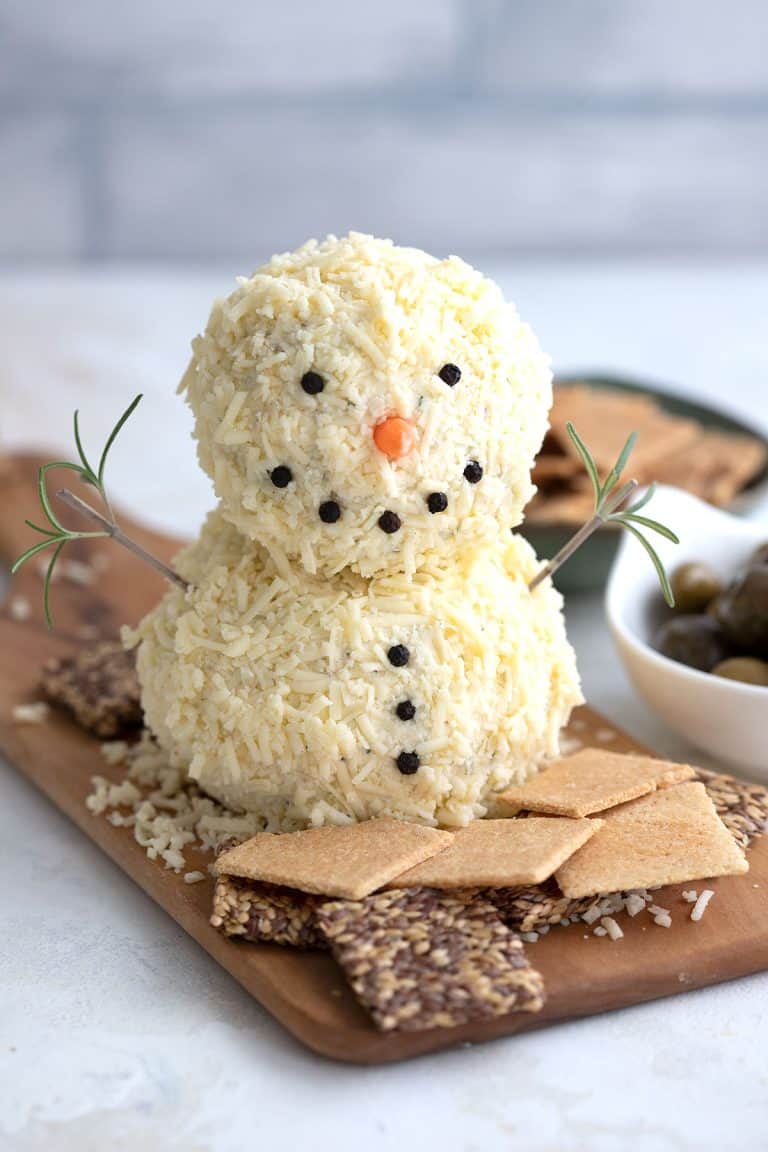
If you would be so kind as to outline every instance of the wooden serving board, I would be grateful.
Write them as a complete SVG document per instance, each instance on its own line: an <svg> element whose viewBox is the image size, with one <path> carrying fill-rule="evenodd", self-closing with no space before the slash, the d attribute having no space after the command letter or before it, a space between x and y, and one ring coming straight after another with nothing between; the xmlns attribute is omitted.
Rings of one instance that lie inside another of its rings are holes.
<svg viewBox="0 0 768 1152"><path fill-rule="evenodd" d="M53 713L44 724L23 726L12 722L13 706L40 698L35 687L43 659L102 637L113 637L122 623L134 623L162 592L162 580L110 541L81 542L68 556L86 562L101 554L108 565L88 588L62 576L51 589L57 632L49 634L41 617L42 580L34 562L16 576L0 618L0 750L288 1029L307 1046L328 1057L363 1064L395 1061L466 1042L478 1042L646 1001L768 969L768 835L759 839L749 852L750 874L712 881L716 896L701 923L691 923L678 886L660 892L656 900L673 911L673 926L666 930L655 926L648 915L622 919L625 938L615 943L577 925L552 931L528 950L545 980L548 999L539 1015L522 1014L455 1028L414 1033L380 1034L354 999L334 961L326 954L235 942L220 935L208 923L212 882L186 885L180 877L148 859L128 830L113 827L105 818L91 815L84 806L92 775L120 776L103 762L98 743L62 716ZM0 557L16 556L30 541L23 517L38 518L35 484L38 458L27 456L0 461ZM570 731L583 742L624 750L634 746L621 732L609 737L610 725L586 707L577 711ZM170 559L179 543L122 520L127 531L156 553ZM24 623L13 619L9 606L15 596L27 599L33 614ZM208 858L188 852L189 869L205 868Z"/></svg>

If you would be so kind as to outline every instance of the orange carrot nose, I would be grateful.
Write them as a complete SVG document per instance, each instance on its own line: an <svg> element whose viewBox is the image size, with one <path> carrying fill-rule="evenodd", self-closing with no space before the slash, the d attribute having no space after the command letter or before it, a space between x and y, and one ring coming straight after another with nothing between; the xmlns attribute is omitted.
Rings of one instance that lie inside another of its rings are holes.
<svg viewBox="0 0 768 1152"><path fill-rule="evenodd" d="M409 454L416 445L416 432L411 422L400 416L390 416L374 427L373 432L373 438L377 448L391 460L397 460Z"/></svg>

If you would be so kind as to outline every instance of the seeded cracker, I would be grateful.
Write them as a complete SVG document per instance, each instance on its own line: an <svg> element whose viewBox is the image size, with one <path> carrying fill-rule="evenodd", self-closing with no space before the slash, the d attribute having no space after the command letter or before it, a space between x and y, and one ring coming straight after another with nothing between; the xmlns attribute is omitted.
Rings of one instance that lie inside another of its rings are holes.
<svg viewBox="0 0 768 1152"><path fill-rule="evenodd" d="M741 848L746 850L752 839L768 830L768 789L761 785L703 769L696 769L696 776L704 785L721 819Z"/></svg>
<svg viewBox="0 0 768 1152"><path fill-rule="evenodd" d="M70 657L50 659L44 666L41 678L42 690L51 702L69 711L80 726L104 739L110 739L140 725L142 721L140 694L135 665L135 654L124 650L120 643L105 643L92 648L83 650Z"/></svg>
<svg viewBox="0 0 768 1152"><path fill-rule="evenodd" d="M502 924L490 903L458 893L446 894L428 889L408 889L380 893L359 902L342 901L326 903L317 910L318 923L355 994L382 1031L400 1030L409 1031L455 1026L466 1022L506 1015L514 1011L539 1012L545 999L542 977L528 965L521 942Z"/></svg>
<svg viewBox="0 0 768 1152"><path fill-rule="evenodd" d="M453 839L451 833L387 818L343 826L330 826L283 834L261 833L221 855L216 863L217 873L252 879L328 896L357 900L381 887L396 876L449 846Z"/></svg>
<svg viewBox="0 0 768 1152"><path fill-rule="evenodd" d="M525 820L479 820L455 832L452 844L443 852L393 879L388 887L404 887L427 886L442 889L461 889L471 887L500 887L540 882L546 879L597 831L602 821L578 820L533 817Z"/></svg>
<svg viewBox="0 0 768 1152"><path fill-rule="evenodd" d="M560 759L523 785L509 789L498 797L499 804L513 812L526 810L562 816L581 817L600 812L653 791L657 788L681 782L694 776L694 769L688 765L669 762L639 755L614 753L597 748L585 748L573 755Z"/></svg>
<svg viewBox="0 0 768 1152"><path fill-rule="evenodd" d="M327 948L326 938L316 928L315 911L322 898L309 894L268 885L262 885L228 876L219 876L215 884L211 924L225 935L253 942L265 942L302 948Z"/></svg>
<svg viewBox="0 0 768 1152"><path fill-rule="evenodd" d="M556 879L564 895L576 898L595 894L659 886L702 878L747 872L748 865L743 853L721 821L703 785L696 781L663 789L605 813L603 828L556 872Z"/></svg>

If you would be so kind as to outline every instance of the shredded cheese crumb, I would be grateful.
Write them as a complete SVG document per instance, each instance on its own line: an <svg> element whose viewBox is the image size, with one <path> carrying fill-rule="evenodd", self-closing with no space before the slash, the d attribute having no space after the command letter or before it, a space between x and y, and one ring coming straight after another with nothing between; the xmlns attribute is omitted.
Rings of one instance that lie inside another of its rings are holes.
<svg viewBox="0 0 768 1152"><path fill-rule="evenodd" d="M714 890L704 889L698 897L694 906L691 911L690 919L696 922L701 920L708 905L714 894Z"/></svg>
<svg viewBox="0 0 768 1152"><path fill-rule="evenodd" d="M31 703L18 705L13 708L12 717L15 724L22 725L38 725L45 722L48 716L50 710L48 704L42 701Z"/></svg>
<svg viewBox="0 0 768 1152"><path fill-rule="evenodd" d="M12 597L9 606L9 612L12 619L18 621L25 621L29 619L31 614L31 608L28 600L22 596Z"/></svg>
<svg viewBox="0 0 768 1152"><path fill-rule="evenodd" d="M601 924L605 929L612 940L617 940L623 938L624 934L616 920L609 916L604 916L601 920Z"/></svg>

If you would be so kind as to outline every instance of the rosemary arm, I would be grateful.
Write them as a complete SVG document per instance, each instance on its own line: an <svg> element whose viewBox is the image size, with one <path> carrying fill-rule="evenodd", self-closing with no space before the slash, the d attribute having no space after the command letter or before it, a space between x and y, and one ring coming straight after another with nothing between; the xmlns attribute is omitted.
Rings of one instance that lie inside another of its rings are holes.
<svg viewBox="0 0 768 1152"><path fill-rule="evenodd" d="M171 568L124 533L114 521L106 518L89 504L67 489L61 489L55 494L63 503L100 525L103 531L113 539L159 572L168 580L186 589L189 585L187 581Z"/></svg>
<svg viewBox="0 0 768 1152"><path fill-rule="evenodd" d="M533 591L541 582L556 572L583 544L595 531L605 523L605 519L627 500L638 486L638 482L634 479L629 481L616 492L611 495L602 508L598 508L590 520L585 523L563 547L537 574L528 584L529 591Z"/></svg>

